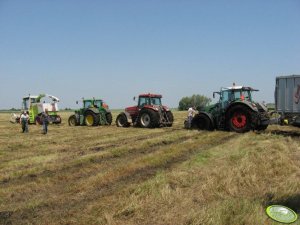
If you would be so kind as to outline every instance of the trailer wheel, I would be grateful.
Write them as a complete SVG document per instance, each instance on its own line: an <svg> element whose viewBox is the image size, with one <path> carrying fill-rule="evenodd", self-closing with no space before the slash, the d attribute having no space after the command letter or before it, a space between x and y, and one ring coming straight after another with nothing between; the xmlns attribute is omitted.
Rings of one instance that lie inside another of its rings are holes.
<svg viewBox="0 0 300 225"><path fill-rule="evenodd" d="M246 106L236 105L238 106L233 106L228 112L227 123L230 130L238 133L242 133L250 131L251 127L251 115L248 108L244 107Z"/></svg>

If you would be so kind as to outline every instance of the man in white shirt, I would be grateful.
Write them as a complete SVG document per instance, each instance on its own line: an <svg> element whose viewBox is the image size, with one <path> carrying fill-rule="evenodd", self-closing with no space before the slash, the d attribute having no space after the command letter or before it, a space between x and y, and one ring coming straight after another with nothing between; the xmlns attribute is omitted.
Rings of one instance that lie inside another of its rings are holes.
<svg viewBox="0 0 300 225"><path fill-rule="evenodd" d="M196 112L195 107L194 105L192 108L191 106L188 110L188 127L191 128L191 123L194 116Z"/></svg>
<svg viewBox="0 0 300 225"><path fill-rule="evenodd" d="M25 133L23 132L27 133L28 131L28 124L29 116L25 110L21 115L20 118L20 123L22 126L22 132Z"/></svg>

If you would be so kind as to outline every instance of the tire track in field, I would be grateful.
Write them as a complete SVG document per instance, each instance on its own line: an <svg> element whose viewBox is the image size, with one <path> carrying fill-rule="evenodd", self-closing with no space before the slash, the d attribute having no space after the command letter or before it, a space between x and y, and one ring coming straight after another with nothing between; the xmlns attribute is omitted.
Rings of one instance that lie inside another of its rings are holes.
<svg viewBox="0 0 300 225"><path fill-rule="evenodd" d="M213 137L209 138L214 140L207 141L204 143L199 143L202 145L195 149L194 145L191 147L187 147L185 151L181 152L173 157L171 157L166 161L157 165L145 165L129 171L125 174L121 174L114 179L101 181L98 185L91 188L91 190L88 190L83 193L78 194L77 198L73 198L68 201L67 196L64 197L64 201L58 203L53 199L40 205L33 209L24 209L16 211L13 216L16 219L25 215L35 216L43 215L43 210L54 209L54 212L61 215L61 212L68 214L65 209L77 209L77 211L84 210L87 205L94 201L100 202L99 201L100 198L108 197L117 193L129 185L138 184L149 179L154 176L160 170L167 170L187 160L194 155L202 151L213 148L228 142L237 136L237 134L226 135L218 134Z"/></svg>
<svg viewBox="0 0 300 225"><path fill-rule="evenodd" d="M110 152L110 150L115 149L128 144L138 141L140 142L148 139L152 140L158 137L168 136L176 130L170 130L172 131L167 133L165 132L153 133L141 135L135 135L129 138L117 139L118 143L113 143L109 142L103 145L103 144L89 148L95 152L105 152L106 154L97 155L97 153L91 155L89 149L88 151L84 150L88 154L85 153L80 155L92 157L90 160L76 164L68 164L68 156L65 158L60 158L59 160L64 162L64 165L60 168L55 167L53 170L44 170L40 173L31 173L26 176L15 177L11 179L7 179L5 178L0 181L0 186L4 187L11 184L22 184L27 181L33 181L44 176L48 178L54 177L58 174L62 174L67 172L69 170L75 170L74 173L86 165L90 165L92 163L98 164L104 162L108 163L113 160L122 160L129 157L133 154L146 154L156 150L156 148L162 145L166 145L175 143L179 143L187 138L190 138L194 136L199 136L198 132L191 136L183 136L176 140L164 140L153 143L146 149L141 148L139 145L131 148L127 151L122 152L117 156ZM82 152L81 147L77 150L71 153ZM77 155L72 154L71 159L74 159Z"/></svg>

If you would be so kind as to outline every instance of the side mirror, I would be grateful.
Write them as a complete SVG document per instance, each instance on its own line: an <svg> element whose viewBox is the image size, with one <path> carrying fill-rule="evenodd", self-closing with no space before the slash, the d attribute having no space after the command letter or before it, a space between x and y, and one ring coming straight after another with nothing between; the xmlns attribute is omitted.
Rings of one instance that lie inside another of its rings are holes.
<svg viewBox="0 0 300 225"><path fill-rule="evenodd" d="M136 101L136 97L134 95L133 100L134 101Z"/></svg>
<svg viewBox="0 0 300 225"><path fill-rule="evenodd" d="M213 98L215 98L215 92L213 92Z"/></svg>
<svg viewBox="0 0 300 225"><path fill-rule="evenodd" d="M76 104L78 104L78 101L76 101Z"/></svg>

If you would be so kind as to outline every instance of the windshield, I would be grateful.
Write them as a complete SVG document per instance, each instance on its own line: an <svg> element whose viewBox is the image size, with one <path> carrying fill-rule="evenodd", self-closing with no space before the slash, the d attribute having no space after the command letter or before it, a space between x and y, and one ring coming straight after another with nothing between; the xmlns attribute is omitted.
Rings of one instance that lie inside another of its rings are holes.
<svg viewBox="0 0 300 225"><path fill-rule="evenodd" d="M158 97L154 98L151 98L151 104L154 105L161 105L161 98L156 98Z"/></svg>
<svg viewBox="0 0 300 225"><path fill-rule="evenodd" d="M92 105L92 101L90 100L85 100L84 103L84 108L88 108Z"/></svg>
<svg viewBox="0 0 300 225"><path fill-rule="evenodd" d="M139 104L137 104L141 107L143 107L145 105L161 105L161 98L157 97L150 98L148 97L140 97L139 100Z"/></svg>
<svg viewBox="0 0 300 225"><path fill-rule="evenodd" d="M28 110L31 104L32 103L36 103L36 98L30 98L26 97L28 98L23 98L23 102L22 107L24 110Z"/></svg>
<svg viewBox="0 0 300 225"><path fill-rule="evenodd" d="M246 100L251 101L251 94L249 90L243 90L239 89L241 90L226 90L221 93L221 101L224 102L238 100Z"/></svg>
<svg viewBox="0 0 300 225"><path fill-rule="evenodd" d="M98 108L100 108L102 105L102 100L95 100L94 102L94 106Z"/></svg>

